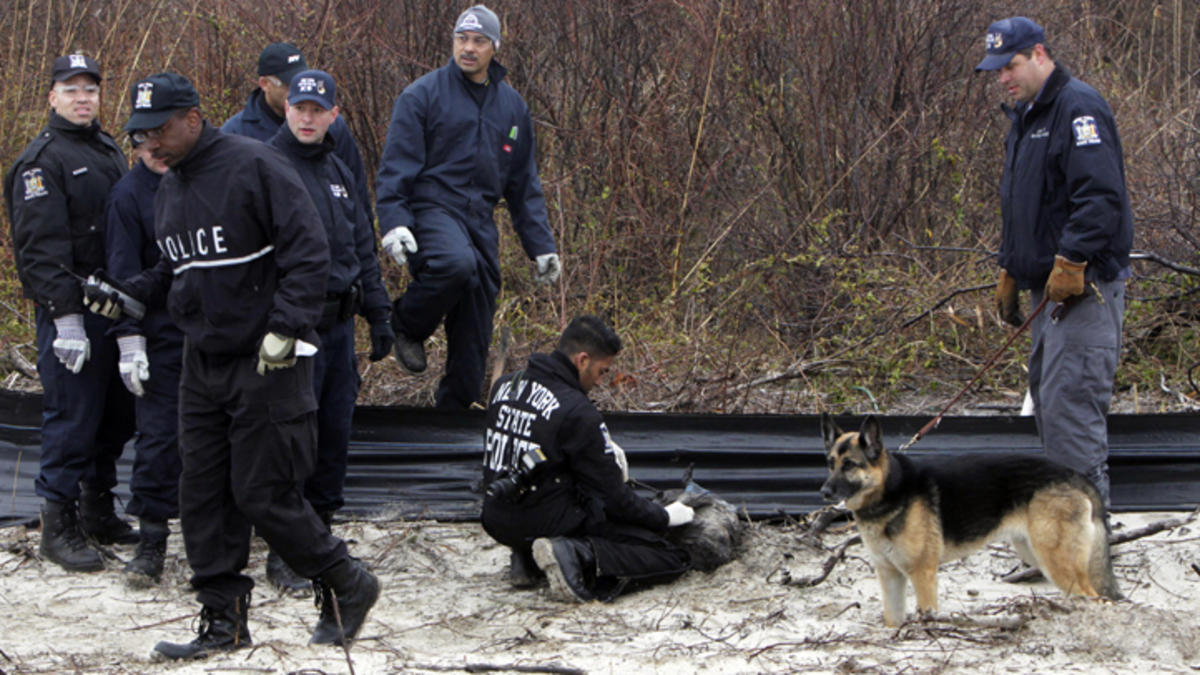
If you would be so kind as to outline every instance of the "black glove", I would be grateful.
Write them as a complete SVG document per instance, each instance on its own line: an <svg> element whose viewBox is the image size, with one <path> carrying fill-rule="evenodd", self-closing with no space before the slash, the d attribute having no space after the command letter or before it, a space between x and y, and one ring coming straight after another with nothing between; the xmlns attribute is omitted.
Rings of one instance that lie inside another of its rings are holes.
<svg viewBox="0 0 1200 675"><path fill-rule="evenodd" d="M395 341L395 335L389 319L385 318L374 322L370 324L370 329L371 351L368 358L372 362L376 362L386 357L391 351Z"/></svg>

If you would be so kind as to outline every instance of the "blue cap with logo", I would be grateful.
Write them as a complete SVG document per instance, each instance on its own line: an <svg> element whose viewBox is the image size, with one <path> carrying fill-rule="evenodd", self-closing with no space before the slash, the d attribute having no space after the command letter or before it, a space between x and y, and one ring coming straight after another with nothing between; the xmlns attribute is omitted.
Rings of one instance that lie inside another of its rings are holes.
<svg viewBox="0 0 1200 675"><path fill-rule="evenodd" d="M1015 54L1045 41L1045 34L1042 27L1028 18L1017 16L994 22L988 28L986 35L986 57L976 66L975 71L988 70L998 70L1007 65Z"/></svg>
<svg viewBox="0 0 1200 675"><path fill-rule="evenodd" d="M330 74L324 71L313 69L300 72L292 79L289 88L287 100L290 105L295 105L303 101L311 101L316 103L326 110L330 110L335 106L336 86L334 80Z"/></svg>
<svg viewBox="0 0 1200 675"><path fill-rule="evenodd" d="M199 95L187 77L171 72L155 74L134 83L130 88L131 115L123 130L130 132L158 128L167 122L177 110L199 106Z"/></svg>

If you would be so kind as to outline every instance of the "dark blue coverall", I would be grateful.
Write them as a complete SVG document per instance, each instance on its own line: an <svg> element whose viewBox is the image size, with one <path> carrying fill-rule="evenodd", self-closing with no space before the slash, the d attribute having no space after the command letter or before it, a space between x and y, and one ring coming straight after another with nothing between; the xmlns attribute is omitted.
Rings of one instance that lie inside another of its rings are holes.
<svg viewBox="0 0 1200 675"><path fill-rule="evenodd" d="M528 107L519 94L504 80L506 69L493 59L488 68L489 81L477 100L471 88L481 86L470 81L452 59L448 64L419 78L404 90L394 104L377 183L377 207L381 235L401 226L411 229L419 248L408 260L412 281L393 305L394 326L411 340L424 342L444 319L449 346L446 370L436 393L437 407L466 408L480 399L487 352L491 338L496 299L501 285L497 230L492 211L503 196L524 251L531 258L556 251L535 162L535 141Z"/></svg>
<svg viewBox="0 0 1200 675"><path fill-rule="evenodd" d="M111 332L116 336L139 335L145 337L150 376L144 383L144 396L135 399L137 430L134 447L136 451L130 483L132 498L126 509L127 513L160 523L179 515L178 487L181 462L178 445L178 398L184 336L171 318L165 304L147 307L146 315L140 321L123 316L115 321ZM155 266L161 258L154 231L154 198L162 177L139 162L113 188L109 200L106 228L108 271L114 279L127 279Z"/></svg>

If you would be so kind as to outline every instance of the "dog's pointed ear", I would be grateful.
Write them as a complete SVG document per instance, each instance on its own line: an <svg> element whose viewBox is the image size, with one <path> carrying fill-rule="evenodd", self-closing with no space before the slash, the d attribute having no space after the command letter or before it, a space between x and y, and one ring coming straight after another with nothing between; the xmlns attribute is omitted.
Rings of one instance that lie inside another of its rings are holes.
<svg viewBox="0 0 1200 675"><path fill-rule="evenodd" d="M832 416L826 412L822 412L821 419L822 433L825 445L825 450L827 454L831 451L836 441L844 432L836 425Z"/></svg>
<svg viewBox="0 0 1200 675"><path fill-rule="evenodd" d="M864 420L860 429L860 441L863 443L868 461L874 462L884 453L884 447L882 442L880 426L875 416L869 415Z"/></svg>

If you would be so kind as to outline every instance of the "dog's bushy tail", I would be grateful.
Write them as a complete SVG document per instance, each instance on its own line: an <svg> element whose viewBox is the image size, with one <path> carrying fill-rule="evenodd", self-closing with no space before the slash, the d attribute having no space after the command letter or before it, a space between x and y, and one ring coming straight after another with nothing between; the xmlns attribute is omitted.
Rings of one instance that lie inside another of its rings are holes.
<svg viewBox="0 0 1200 675"><path fill-rule="evenodd" d="M1090 555L1088 572L1092 585L1100 595L1115 601L1125 598L1120 590L1113 570L1109 540L1108 513L1098 493L1093 488L1089 493L1092 505L1092 522L1097 534L1093 537L1092 550Z"/></svg>

